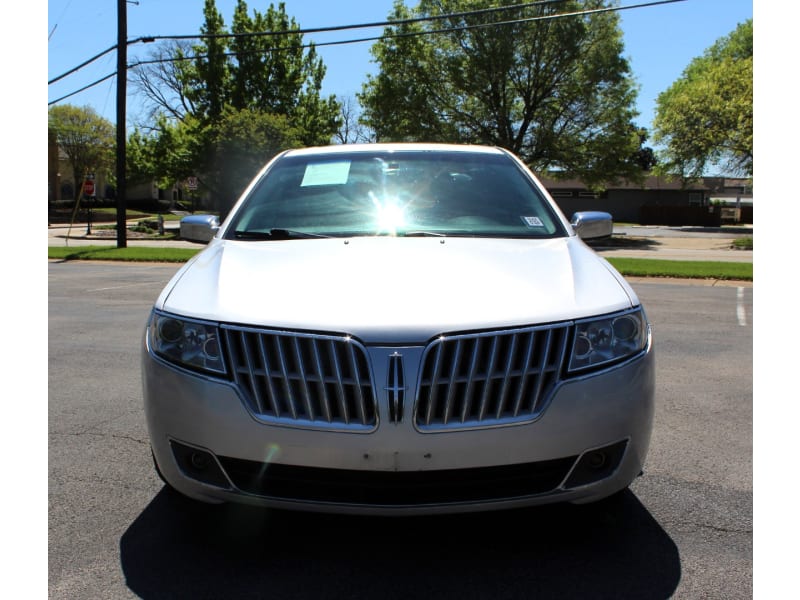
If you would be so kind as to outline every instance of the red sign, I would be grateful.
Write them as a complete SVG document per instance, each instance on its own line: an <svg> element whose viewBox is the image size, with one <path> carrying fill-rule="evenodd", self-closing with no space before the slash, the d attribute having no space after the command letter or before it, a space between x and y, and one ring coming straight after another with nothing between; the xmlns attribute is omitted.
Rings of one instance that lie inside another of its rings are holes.
<svg viewBox="0 0 800 600"><path fill-rule="evenodd" d="M95 186L94 181L90 180L86 180L84 183L84 195L88 197L95 197Z"/></svg>

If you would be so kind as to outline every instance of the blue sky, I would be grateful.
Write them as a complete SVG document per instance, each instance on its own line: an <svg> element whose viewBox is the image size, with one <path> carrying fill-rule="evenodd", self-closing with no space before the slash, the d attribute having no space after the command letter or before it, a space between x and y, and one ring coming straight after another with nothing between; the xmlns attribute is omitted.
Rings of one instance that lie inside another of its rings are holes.
<svg viewBox="0 0 800 600"><path fill-rule="evenodd" d="M650 129L657 96L679 77L692 58L700 55L719 38L733 31L738 24L753 16L753 2L749 0L685 0L675 3L623 10L619 12L625 41L625 54L630 59L634 75L640 86L638 108L640 125ZM50 0L48 4L48 81L116 44L117 4L116 0ZM138 4L128 3L128 39L149 35L193 34L198 32L202 23L203 0L138 0ZM385 21L393 4L392 0L340 0L336 2L312 0L285 0L286 10L303 29ZM345 96L357 93L368 74L377 70L369 52L372 42L324 47L318 50L328 68L322 93ZM88 67L48 87L48 102L58 99L116 70L116 53L111 52ZM62 102L80 105L89 105L111 121L115 121L116 79L112 78L99 85ZM380 35L381 28L308 35L307 41L324 42ZM236 0L217 0L216 4L228 26L231 21ZM152 46L137 44L129 46L129 63L136 57L144 58ZM128 105L129 123L141 107L129 88ZM247 7L265 12L270 3L250 1ZM644 4L650 0L623 0L621 6ZM406 5L416 5L416 0L406 0Z"/></svg>

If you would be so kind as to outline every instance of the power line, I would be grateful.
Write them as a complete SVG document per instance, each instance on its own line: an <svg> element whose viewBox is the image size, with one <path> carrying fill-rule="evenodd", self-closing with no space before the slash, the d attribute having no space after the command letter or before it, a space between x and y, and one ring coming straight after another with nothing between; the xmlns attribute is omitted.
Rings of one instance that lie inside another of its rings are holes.
<svg viewBox="0 0 800 600"><path fill-rule="evenodd" d="M145 36L127 42L128 45L141 41L146 43L159 40L210 39L228 38L280 36L293 34L297 35L389 26L394 26L419 22L440 20L491 13L509 11L543 5L561 3L566 0L536 0L538 1L507 6L473 10L428 17L421 17L392 21L387 21L368 23L281 31L253 32L246 33L174 35L166 36ZM54 83L84 67L111 51L115 50L118 46L114 45L63 74L51 79L48 84ZM365 38L364 41L368 41L380 38ZM354 43L346 41L341 43Z"/></svg>
<svg viewBox="0 0 800 600"><path fill-rule="evenodd" d="M388 39L438 34L540 21L650 7L687 1L685 0L656 0L654 1L625 6L608 7L501 21L430 30L396 33L387 33L377 36L318 43L309 43L298 47L303 49L359 43ZM245 34L201 34L190 36L150 36L138 38L126 43L147 42L158 40L204 39L286 35L335 31L383 26L394 26L425 21L434 21L493 12L514 10L533 6L563 2L565 0L541 0L536 2L443 15L385 22L277 32L256 32ZM128 69L150 64L194 60L207 57L207 55L196 55L189 57L165 58L141 61L128 65ZM97 85L114 76L115 72L47 104L52 105ZM117 47L116 45L50 82L55 82L87 65ZM229 52L224 56L234 56L248 54L258 54L285 50L282 48L268 48L245 53Z"/></svg>
<svg viewBox="0 0 800 600"><path fill-rule="evenodd" d="M301 49L317 48L329 46L344 45L389 39L423 36L485 28L511 25L546 20L587 15L660 5L687 1L685 0L658 0L656 1L622 7L609 7L549 15L522 18L504 21L500 21L429 30L393 33L384 33L378 36L323 42L312 42L295 47ZM153 64L169 62L177 62L207 58L207 53L198 55L137 61L128 67L133 68ZM244 52L225 52L223 56L231 57L282 51L286 49L278 47L273 47ZM468 13L455 13L434 19L443 19ZM406 23L410 21L418 22L420 19L407 20L390 22L391 24ZM271 35L271 33L257 32L249 35ZM185 37L166 37L161 39L188 39ZM299 32L274 32L285 34ZM218 35L202 37L224 37ZM427 17L422 20L433 20ZM555 0L559 2L564 0Z"/></svg>
<svg viewBox="0 0 800 600"><path fill-rule="evenodd" d="M48 36L48 43L53 35L57 27L60 20L63 19L64 15L68 9L72 2L72 0L69 0L56 21Z"/></svg>
<svg viewBox="0 0 800 600"><path fill-rule="evenodd" d="M52 84L77 71L97 60L110 52L116 50L118 46L116 44L110 47L66 72L48 81L48 85ZM147 36L145 37L141 37L125 42L129 45L140 42L145 43L153 42L155 38Z"/></svg>
<svg viewBox="0 0 800 600"><path fill-rule="evenodd" d="M544 5L562 3L567 0L538 0L538 1L505 6L452 13L441 15L403 19L398 20L315 28L300 29L288 31L274 31L218 34L200 34L188 35L154 36L154 39L161 40L210 39L252 37L264 37L297 34L303 35L315 33L324 33L347 30L393 26L422 22L442 20L453 18L465 17L498 12L504 12Z"/></svg>
<svg viewBox="0 0 800 600"><path fill-rule="evenodd" d="M70 93L55 100L48 102L48 106L55 104L59 102L86 90L99 84L115 76L118 73L115 71L98 80Z"/></svg>
<svg viewBox="0 0 800 600"><path fill-rule="evenodd" d="M114 45L80 64L66 72L48 81L48 85L54 83L75 72L79 70L112 51L116 50L117 46Z"/></svg>

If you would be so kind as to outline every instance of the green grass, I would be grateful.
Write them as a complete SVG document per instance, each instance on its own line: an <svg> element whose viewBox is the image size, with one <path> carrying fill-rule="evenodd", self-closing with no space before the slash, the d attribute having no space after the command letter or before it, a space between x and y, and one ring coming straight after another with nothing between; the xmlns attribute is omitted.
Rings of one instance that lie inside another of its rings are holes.
<svg viewBox="0 0 800 600"><path fill-rule="evenodd" d="M646 277L735 280L753 281L753 263L702 261L677 261L654 259L620 258L608 258L609 262L624 276ZM82 246L72 247L50 246L48 250L48 258L58 260L94 260L117 261L160 262L182 263L188 260L202 249L150 247L134 247L120 248L105 246Z"/></svg>
<svg viewBox="0 0 800 600"><path fill-rule="evenodd" d="M738 238L733 241L733 246L739 249L753 250L753 237L744 237L742 238Z"/></svg>
<svg viewBox="0 0 800 600"><path fill-rule="evenodd" d="M117 209L114 207L93 207L91 208L93 216L101 215L116 218L117 214ZM127 220L142 218L147 218L151 216L151 214L133 210L128 210L125 215Z"/></svg>
<svg viewBox="0 0 800 600"><path fill-rule="evenodd" d="M665 277L699 279L739 280L753 281L753 263L705 261L676 261L656 259L621 258L609 258L607 259L623 276L650 277Z"/></svg>
<svg viewBox="0 0 800 600"><path fill-rule="evenodd" d="M180 263L188 260L202 249L147 247L135 247L119 248L107 246L80 246L72 247L50 246L48 250L48 258L60 260L91 260L145 262L165 262Z"/></svg>

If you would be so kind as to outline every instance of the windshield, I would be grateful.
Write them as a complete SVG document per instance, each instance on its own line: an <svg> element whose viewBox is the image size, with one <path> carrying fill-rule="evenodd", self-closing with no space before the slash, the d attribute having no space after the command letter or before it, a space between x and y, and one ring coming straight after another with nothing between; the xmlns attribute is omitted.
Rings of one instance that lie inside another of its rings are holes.
<svg viewBox="0 0 800 600"><path fill-rule="evenodd" d="M566 235L560 223L545 199L516 163L506 155L450 151L362 152L344 154L287 156L278 159L257 184L234 216L226 234L226 238L250 240L381 235L408 236L554 237Z"/></svg>

